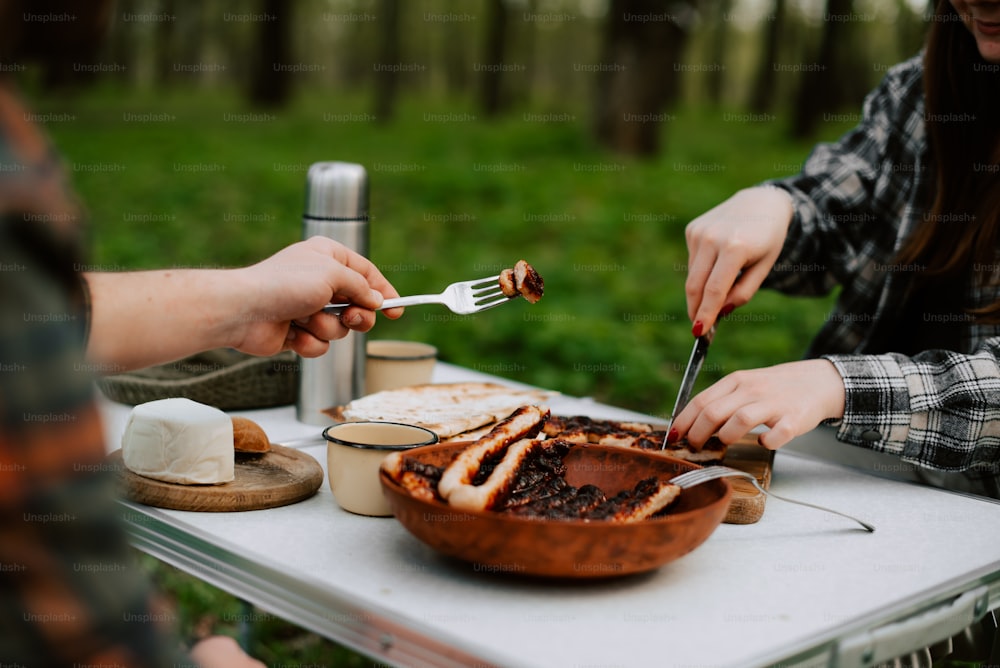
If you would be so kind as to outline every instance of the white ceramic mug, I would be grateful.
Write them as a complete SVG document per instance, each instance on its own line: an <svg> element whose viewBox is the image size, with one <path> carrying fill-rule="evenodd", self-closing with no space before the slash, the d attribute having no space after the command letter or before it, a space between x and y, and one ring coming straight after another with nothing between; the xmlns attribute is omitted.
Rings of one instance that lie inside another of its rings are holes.
<svg viewBox="0 0 1000 668"><path fill-rule="evenodd" d="M419 342L392 340L371 340L367 342L366 377L366 390L367 394L414 385L429 383L436 362L437 350L433 345Z"/></svg>
<svg viewBox="0 0 1000 668"><path fill-rule="evenodd" d="M353 513L372 516L391 516L392 512L383 494L379 478L379 468L383 459L392 452L437 443L438 435L431 430L411 425L388 422L345 422L324 429L323 435L327 442L327 469L330 488L337 502L343 509Z"/></svg>

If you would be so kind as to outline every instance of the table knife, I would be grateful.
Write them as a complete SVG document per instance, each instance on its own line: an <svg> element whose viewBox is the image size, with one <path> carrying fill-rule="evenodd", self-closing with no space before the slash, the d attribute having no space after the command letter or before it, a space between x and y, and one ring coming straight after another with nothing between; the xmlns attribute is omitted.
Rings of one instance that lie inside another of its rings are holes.
<svg viewBox="0 0 1000 668"><path fill-rule="evenodd" d="M668 436L674 420L687 404L690 397L696 380L708 351L709 346L715 334L715 325L705 334L696 338L691 354L683 375L680 387L672 412L666 428L661 450L666 448Z"/></svg>

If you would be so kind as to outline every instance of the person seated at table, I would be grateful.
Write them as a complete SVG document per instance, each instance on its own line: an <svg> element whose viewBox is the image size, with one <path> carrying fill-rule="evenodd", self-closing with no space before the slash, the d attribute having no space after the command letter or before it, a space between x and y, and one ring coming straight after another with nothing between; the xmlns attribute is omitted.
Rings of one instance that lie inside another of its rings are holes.
<svg viewBox="0 0 1000 668"><path fill-rule="evenodd" d="M189 665L169 624L174 615L155 603L148 586L131 562L113 491L93 388L93 370L120 370L170 361L206 349L226 346L262 356L290 349L304 356L322 355L331 340L371 328L382 299L399 295L372 262L331 240L318 237L294 244L252 266L225 270L172 270L126 273L83 273L81 214L53 150L18 97L9 76L0 79L0 630L0 658L7 665L73 665L166 666ZM21 2L0 2L3 62L19 62L30 53L53 58L74 57L106 24L108 5L100 2L65 5L75 20L59 23L22 22ZM264 665L247 657L232 639L216 635L193 646L189 657L205 666L227 668ZM320 311L329 301L356 303L338 319ZM394 308L387 316L399 317L403 311ZM40 44L50 50L37 54Z"/></svg>
<svg viewBox="0 0 1000 668"><path fill-rule="evenodd" d="M835 307L802 361L731 373L697 395L675 420L670 438L684 437L699 445L714 433L730 444L761 423L770 428L759 441L774 450L823 423L832 427L839 442L893 455L914 466L923 478L987 496L1000 497L1000 237L1000 122L1000 4L942 0L938 3L922 54L890 69L880 85L866 99L861 123L835 143L817 145L799 175L746 189L689 223L686 232L689 255L686 293L695 336L708 331L722 316L747 303L761 286L801 295L823 295L840 286Z"/></svg>

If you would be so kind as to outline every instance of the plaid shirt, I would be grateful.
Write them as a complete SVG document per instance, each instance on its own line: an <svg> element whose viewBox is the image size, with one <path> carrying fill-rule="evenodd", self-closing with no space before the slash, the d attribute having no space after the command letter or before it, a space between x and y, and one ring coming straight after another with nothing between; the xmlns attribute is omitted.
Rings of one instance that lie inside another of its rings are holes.
<svg viewBox="0 0 1000 668"><path fill-rule="evenodd" d="M66 190L61 166L17 100L0 85L0 661L5 665L40 666L78 665L159 666L192 665L179 654L163 629L174 615L155 606L144 579L131 559L106 463L102 428L93 399L92 374L84 359L88 310L85 287L80 277L78 209Z"/></svg>
<svg viewBox="0 0 1000 668"><path fill-rule="evenodd" d="M943 311L906 310L906 298L913 274L921 268L893 265L895 254L922 219L933 177L928 165L921 55L892 68L877 88L866 99L860 124L834 143L817 145L798 176L772 182L792 195L795 214L784 248L765 286L798 295L822 295L840 286L835 307L811 345L807 356L829 359L845 379L846 409L836 435L840 441L900 456L904 461L943 471L959 471L995 490L1000 476L1000 327L974 321L962 309L962 305L981 307L1000 299L1000 288L965 284L964 294L943 294L938 301L950 305ZM932 342L907 355L893 350L898 341Z"/></svg>

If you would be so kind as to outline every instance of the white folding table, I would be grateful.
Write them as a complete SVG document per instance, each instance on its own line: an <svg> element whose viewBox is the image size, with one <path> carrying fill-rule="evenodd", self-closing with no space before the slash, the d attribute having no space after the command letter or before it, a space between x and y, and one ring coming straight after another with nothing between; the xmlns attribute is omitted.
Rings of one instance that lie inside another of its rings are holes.
<svg viewBox="0 0 1000 668"><path fill-rule="evenodd" d="M861 666L902 654L954 633L1000 605L1000 503L878 477L804 455L778 451L771 489L780 494L835 508L873 523L878 530L870 535L843 518L770 499L761 522L750 525L723 525L697 550L649 574L600 580L552 581L495 573L438 554L410 535L395 519L360 517L339 509L325 483L316 495L292 506L238 513L203 513L166 510L121 501L134 546L269 612L386 663L403 666L663 666ZM293 406L240 413L261 423L276 444L317 435L321 429L296 422ZM558 395L549 403L555 414L638 420L644 416L589 400ZM118 448L129 406L103 401L109 451ZM447 364L437 364L434 381L488 380L523 387L516 383ZM302 446L325 467L325 445Z"/></svg>

